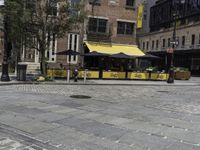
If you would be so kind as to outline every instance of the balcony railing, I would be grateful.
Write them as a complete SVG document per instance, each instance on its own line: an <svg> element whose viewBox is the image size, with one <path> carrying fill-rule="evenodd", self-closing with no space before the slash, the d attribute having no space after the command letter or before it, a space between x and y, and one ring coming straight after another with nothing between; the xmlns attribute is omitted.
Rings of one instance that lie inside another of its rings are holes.
<svg viewBox="0 0 200 150"><path fill-rule="evenodd" d="M89 25L88 24L86 32L87 36L87 40L89 41L102 42L111 42L112 30L112 24L108 24L110 25L107 25L106 30L106 32L98 32L90 31L89 29Z"/></svg>

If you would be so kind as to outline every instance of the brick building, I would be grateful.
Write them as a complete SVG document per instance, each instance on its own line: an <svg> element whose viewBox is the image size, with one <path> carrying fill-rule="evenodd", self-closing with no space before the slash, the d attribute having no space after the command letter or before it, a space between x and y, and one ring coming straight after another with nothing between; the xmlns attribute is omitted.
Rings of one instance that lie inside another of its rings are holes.
<svg viewBox="0 0 200 150"><path fill-rule="evenodd" d="M102 43L110 45L114 44L118 44L126 46L131 45L136 45L136 28L137 10L137 6L140 2L140 0L84 0L86 1L78 0L71 0L70 3L75 3L84 2L84 9L86 13L86 18L83 24L80 24L80 28L72 31L68 33L65 37L61 39L51 38L49 49L46 53L47 61L50 67L60 67L60 63L61 64L67 67L69 63L76 66L83 66L83 56L73 56L72 55L70 59L69 56L65 56L55 55L54 53L68 49L72 49L81 53L89 52L85 49L86 47L85 42L92 42L102 44ZM37 50L29 49L24 47L23 51L21 55L21 58L24 63L28 64L29 68L29 73L39 68L39 53Z"/></svg>
<svg viewBox="0 0 200 150"><path fill-rule="evenodd" d="M149 53L151 53L165 58L165 61L163 61L163 66L167 66L167 55L166 51L171 45L172 38L173 32L173 22L174 24L173 16L174 8L176 7L177 14L177 18L176 39L177 45L174 51L174 65L177 67L185 67L190 69L193 75L199 75L200 73L200 16L200 1L195 1L185 0L185 3L181 3L181 1L177 1L179 3L173 3L176 1L169 0L154 0L155 4L150 9L149 27L150 31L148 32L142 32L138 35L140 48Z"/></svg>
<svg viewBox="0 0 200 150"><path fill-rule="evenodd" d="M138 0L85 0L84 3L84 9L86 13L86 17L83 23L78 30L71 30L65 38L59 39L55 39L54 48L53 52L58 52L67 49L71 49L79 52L83 54L88 52L86 42L90 42L90 44L97 43L101 45L103 43L104 45L121 44L126 46L129 45L136 45L136 30L137 6L139 2ZM73 66L83 67L83 61L84 61L82 56L71 56L71 58L68 56L59 56L53 55L52 50L48 52L49 57L49 61L50 67L60 67L60 63L61 64L68 67L69 63ZM37 52L35 52L35 62L39 62ZM73 0L76 2L80 2L80 0Z"/></svg>

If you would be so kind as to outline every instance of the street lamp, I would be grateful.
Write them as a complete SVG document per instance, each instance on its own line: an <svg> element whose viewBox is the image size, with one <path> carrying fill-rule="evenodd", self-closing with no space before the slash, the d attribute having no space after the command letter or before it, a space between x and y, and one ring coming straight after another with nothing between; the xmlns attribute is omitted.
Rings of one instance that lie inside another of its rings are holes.
<svg viewBox="0 0 200 150"><path fill-rule="evenodd" d="M10 81L10 78L8 74L8 59L10 52L12 48L11 43L8 37L8 28L7 15L4 14L4 20L3 18L4 22L3 20L4 24L3 22L4 30L4 54L2 66L2 70L1 81ZM1 0L0 3L1 8L4 7L4 0Z"/></svg>
<svg viewBox="0 0 200 150"><path fill-rule="evenodd" d="M172 47L172 48L170 52L169 53L169 77L167 81L167 83L174 83L174 68L173 70L174 64L174 50L178 44L176 37L176 27L177 23L176 25L178 14L177 5L184 4L185 2L185 0L175 0L174 4L173 17L174 25L173 30L172 43L171 41Z"/></svg>

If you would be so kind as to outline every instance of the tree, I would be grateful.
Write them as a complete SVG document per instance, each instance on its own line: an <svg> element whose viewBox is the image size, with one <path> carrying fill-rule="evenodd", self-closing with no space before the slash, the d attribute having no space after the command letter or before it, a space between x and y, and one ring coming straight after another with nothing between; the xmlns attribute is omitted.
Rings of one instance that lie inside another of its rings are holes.
<svg viewBox="0 0 200 150"><path fill-rule="evenodd" d="M35 11L31 16L30 20L29 25L30 28L28 30L31 34L33 40L34 38L38 41L32 46L40 52L41 72L44 75L46 75L46 62L45 53L49 46L49 41L50 41L54 38L61 38L66 35L67 32L73 28L71 27L75 28L79 26L79 23L83 21L83 15L80 3L77 4L79 5L73 5L68 2L70 1L64 0L34 0L36 1L31 4L35 4Z"/></svg>
<svg viewBox="0 0 200 150"><path fill-rule="evenodd" d="M1 9L1 13L2 13L4 17L3 18L4 25L1 25L1 31L5 32L4 33L4 37L6 37L7 38L3 40L7 40L3 42L8 46L3 47L5 48L4 57L4 61L6 61L6 63L13 61L14 62L17 64L18 61L20 61L20 54L23 43L24 28L25 26L26 21L25 16L27 16L23 10L22 8L24 7L24 0L5 0L5 4L3 9ZM12 51L12 60L11 57L11 49Z"/></svg>
<svg viewBox="0 0 200 150"><path fill-rule="evenodd" d="M4 12L7 17L8 15L8 21L10 29L9 32L9 36L12 42L13 48L14 46L13 53L17 61L19 61L20 56L23 46L38 50L40 54L41 72L45 77L46 74L46 60L45 53L49 47L49 42L54 38L58 39L64 37L68 31L69 31L73 28L78 28L84 17L83 9L81 1L75 1L79 3L72 3L67 0L7 0L5 10Z"/></svg>

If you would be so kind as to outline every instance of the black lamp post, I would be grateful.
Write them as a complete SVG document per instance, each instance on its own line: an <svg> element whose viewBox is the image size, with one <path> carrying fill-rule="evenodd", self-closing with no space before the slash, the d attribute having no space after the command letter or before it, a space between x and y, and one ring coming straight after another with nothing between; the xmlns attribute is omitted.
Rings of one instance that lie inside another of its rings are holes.
<svg viewBox="0 0 200 150"><path fill-rule="evenodd" d="M173 19L174 23L173 32L172 40L171 45L172 43L172 48L170 52L169 53L169 79L168 77L167 83L174 83L174 68L173 70L174 64L174 50L178 44L176 37L176 27L177 23L176 25L178 14L177 5L184 4L185 2L185 0L175 0L174 4Z"/></svg>
<svg viewBox="0 0 200 150"><path fill-rule="evenodd" d="M2 66L2 70L1 81L10 81L10 78L8 74L8 64L9 66L8 60L10 53L10 52L12 48L11 43L8 37L8 24L7 15L5 15L4 18L4 25L3 23L4 27L4 54ZM2 8L4 5L1 5Z"/></svg>

